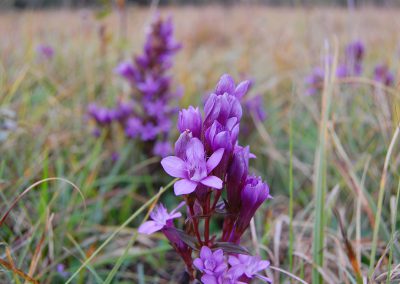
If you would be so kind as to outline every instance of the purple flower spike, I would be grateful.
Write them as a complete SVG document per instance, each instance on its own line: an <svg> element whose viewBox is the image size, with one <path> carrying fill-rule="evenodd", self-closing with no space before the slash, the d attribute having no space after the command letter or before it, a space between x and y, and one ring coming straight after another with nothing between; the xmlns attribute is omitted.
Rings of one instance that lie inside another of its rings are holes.
<svg viewBox="0 0 400 284"><path fill-rule="evenodd" d="M323 69L319 67L315 67L310 75L305 78L305 83L307 86L306 95L313 95L317 93L321 88L322 90L325 74L325 73Z"/></svg>
<svg viewBox="0 0 400 284"><path fill-rule="evenodd" d="M220 149L213 153L206 162L204 147L201 141L197 138L192 138L188 144L187 147L184 159L176 156L170 156L165 158L160 162L165 171L170 175L181 179L174 184L174 191L176 195L189 194L195 191L196 187L201 184L211 188L218 189L222 189L222 180L216 176L210 174L215 167L217 167L222 158L225 149Z"/></svg>
<svg viewBox="0 0 400 284"><path fill-rule="evenodd" d="M195 259L193 263L197 269L206 274L212 276L217 277L223 273L224 273L227 268L224 257L222 249L219 249L213 252L212 252L210 248L204 245L201 249L199 258Z"/></svg>
<svg viewBox="0 0 400 284"><path fill-rule="evenodd" d="M188 109L183 109L183 110L179 112L178 121L178 128L181 133L187 130L191 131L193 136L199 138L200 138L201 134L202 126L202 117L200 112L198 108L195 108L191 106L190 105Z"/></svg>
<svg viewBox="0 0 400 284"><path fill-rule="evenodd" d="M172 227L172 221L173 219L181 217L181 213L176 211L179 210L184 204L184 202L182 202L178 205L179 206L170 212L172 213L168 213L166 208L161 204L155 207L153 211L150 213L150 217L152 220L144 222L138 229L138 233L145 234L149 235L162 229L165 227Z"/></svg>
<svg viewBox="0 0 400 284"><path fill-rule="evenodd" d="M267 282L273 283L270 279L257 273L269 267L270 263L269 261L261 260L260 257L256 256L243 255L239 254L238 256L229 256L228 262L233 267L230 269L234 270L236 269L244 274L247 278L251 279L256 277Z"/></svg>

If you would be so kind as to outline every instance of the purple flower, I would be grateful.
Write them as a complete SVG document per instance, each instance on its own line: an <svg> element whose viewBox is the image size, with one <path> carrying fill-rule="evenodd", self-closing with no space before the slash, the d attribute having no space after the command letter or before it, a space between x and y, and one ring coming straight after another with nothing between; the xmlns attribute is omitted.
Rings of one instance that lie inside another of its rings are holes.
<svg viewBox="0 0 400 284"><path fill-rule="evenodd" d="M201 184L211 188L220 189L222 188L222 180L216 176L210 174L213 170L220 162L224 152L224 149L220 149L214 152L206 162L204 147L202 143L199 139L194 137L190 141L187 146L183 159L177 156L170 156L163 159L161 163L165 171L170 175L181 179L174 184L174 191L176 195L188 194L193 192L199 184Z"/></svg>
<svg viewBox="0 0 400 284"><path fill-rule="evenodd" d="M394 83L394 76L393 74L385 64L378 64L374 69L374 80L383 84L387 86L392 86Z"/></svg>
<svg viewBox="0 0 400 284"><path fill-rule="evenodd" d="M245 147L237 148L234 152L232 160L228 169L227 184L227 199L231 210L239 210L241 203L241 192L246 183L247 179L249 163L250 153L249 146Z"/></svg>
<svg viewBox="0 0 400 284"><path fill-rule="evenodd" d="M272 198L269 193L269 188L267 184L262 181L261 177L257 177L253 175L247 177L245 184L241 192L241 205L238 217L236 228L235 237L234 236L236 242L247 228L251 220L259 206L268 198Z"/></svg>
<svg viewBox="0 0 400 284"><path fill-rule="evenodd" d="M223 251L222 249L219 249L213 252L212 252L210 248L204 245L201 249L200 253L200 257L194 260L193 265L202 272L208 275L217 276L217 277L223 273L227 269L227 265L224 258Z"/></svg>
<svg viewBox="0 0 400 284"><path fill-rule="evenodd" d="M222 95L211 94L206 101L204 109L205 113L204 127L207 128L211 126L214 121L217 121L221 124L225 126L230 118L230 124L234 124L239 123L242 116L242 108L240 103L238 99L232 95L225 93Z"/></svg>
<svg viewBox="0 0 400 284"><path fill-rule="evenodd" d="M228 262L232 267L231 269L235 270L236 269L244 274L247 278L251 279L255 277L256 277L263 280L269 282L273 282L268 278L257 273L260 271L264 270L269 267L270 264L269 261L261 260L260 257L256 256L243 255L239 254L238 256L229 256Z"/></svg>
<svg viewBox="0 0 400 284"><path fill-rule="evenodd" d="M323 69L319 67L315 67L310 75L305 78L305 82L307 86L306 95L313 95L318 92L322 88L324 80L325 74L324 70Z"/></svg>
<svg viewBox="0 0 400 284"><path fill-rule="evenodd" d="M132 63L129 61L123 61L125 62L121 62L114 70L114 73L118 74L120 76L125 79L129 82L133 83L137 77L138 75L136 70Z"/></svg>
<svg viewBox="0 0 400 284"><path fill-rule="evenodd" d="M125 132L126 136L130 138L134 138L138 136L141 132L142 128L142 123L138 118L132 117L127 120L125 124Z"/></svg>
<svg viewBox="0 0 400 284"><path fill-rule="evenodd" d="M179 112L178 121L178 128L181 133L187 130L191 131L193 136L199 138L200 138L201 134L202 126L202 117L200 112L198 108L195 108L191 106L190 105L188 109L184 109Z"/></svg>
<svg viewBox="0 0 400 284"><path fill-rule="evenodd" d="M93 103L88 106L88 113L98 124L103 125L111 123L113 119L113 115L111 111L108 109L104 107L100 107Z"/></svg>
<svg viewBox="0 0 400 284"><path fill-rule="evenodd" d="M240 83L236 86L235 83L234 79L229 75L227 74L223 74L225 75L222 75L216 87L215 92L216 95L222 95L226 93L234 96L238 99L241 99L248 91L251 85L251 81L249 80L244 81Z"/></svg>
<svg viewBox="0 0 400 284"><path fill-rule="evenodd" d="M36 50L39 56L45 59L49 60L53 58L54 54L54 49L49 45L43 44L41 44L37 46Z"/></svg>
<svg viewBox="0 0 400 284"><path fill-rule="evenodd" d="M351 60L354 62L360 62L363 60L365 52L365 47L363 43L361 41L357 40L356 41L349 43L346 48L346 55L347 59Z"/></svg>
<svg viewBox="0 0 400 284"><path fill-rule="evenodd" d="M224 148L226 150L226 154L230 153L237 141L238 134L239 130L239 126L240 125L236 124L232 132L227 129L217 121L213 121L215 122L205 131L205 137L206 145L213 151L214 151L220 148Z"/></svg>
<svg viewBox="0 0 400 284"><path fill-rule="evenodd" d="M345 55L345 63L347 70L347 76L353 75L356 76L360 76L362 72L362 63L364 56L365 52L365 48L364 44L360 41L357 40L347 45Z"/></svg>
<svg viewBox="0 0 400 284"><path fill-rule="evenodd" d="M58 264L57 267L57 272L62 278L66 278L70 275L69 274L65 269L65 265L63 264Z"/></svg>
<svg viewBox="0 0 400 284"><path fill-rule="evenodd" d="M172 149L171 144L167 141L157 141L154 147L153 151L154 155L162 157L165 157L172 153Z"/></svg>
<svg viewBox="0 0 400 284"><path fill-rule="evenodd" d="M258 119L260 121L265 121L267 117L266 113L264 109L264 104L263 97L260 95L258 95L248 100L245 105L247 111L254 114L257 120Z"/></svg>
<svg viewBox="0 0 400 284"><path fill-rule="evenodd" d="M147 122L146 124L142 126L141 131L141 137L142 141L147 141L155 139L158 133L159 133L159 129L158 126L151 122Z"/></svg>
<svg viewBox="0 0 400 284"><path fill-rule="evenodd" d="M184 201L178 205L179 206L170 212L172 213L168 213L167 209L161 204L155 207L153 211L150 213L150 217L152 220L144 222L138 229L138 233L145 234L149 235L162 229L165 227L172 227L172 221L173 219L181 217L181 213L176 211L178 210L184 205Z"/></svg>

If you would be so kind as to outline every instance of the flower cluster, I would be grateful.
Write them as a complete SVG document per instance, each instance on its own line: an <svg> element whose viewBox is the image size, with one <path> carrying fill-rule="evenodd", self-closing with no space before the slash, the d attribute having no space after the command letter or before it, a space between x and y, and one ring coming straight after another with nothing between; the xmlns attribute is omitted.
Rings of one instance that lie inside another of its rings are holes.
<svg viewBox="0 0 400 284"><path fill-rule="evenodd" d="M355 41L349 44L348 44L345 50L345 55L344 60L339 63L336 70L336 78L342 79L347 77L358 76L362 75L363 71L363 60L365 56L365 48L364 44L360 41ZM316 93L322 89L325 75L324 69L320 67L315 67L312 71L310 75L305 78L305 83L307 87L306 92L307 95L312 95ZM378 82L387 86L390 86L394 84L394 76L386 65L382 64L378 64L374 70L374 80Z"/></svg>
<svg viewBox="0 0 400 284"><path fill-rule="evenodd" d="M257 273L268 267L269 263L256 256L246 255L246 250L240 246L240 241L256 211L266 199L271 198L268 185L259 177L249 174L249 159L256 157L250 151L249 146L240 146L238 142L239 129L242 116L242 108L240 100L247 92L251 81L244 81L236 85L232 77L228 75L223 75L218 83L214 92L210 94L204 105L204 117L199 109L191 106L179 112L178 123L178 128L181 133L175 144L175 156L165 157L161 162L164 169L168 174L179 179L174 185L175 194L184 198L188 216L184 232L175 228L172 219L181 216L174 210L169 214L162 205L157 207L151 216L152 221L147 221L139 227L139 232L149 234L161 230L184 260L189 274L194 280L195 276L194 268L201 272L202 283L249 283L252 278L257 277L266 281L270 280ZM221 216L223 216L221 234L211 234L210 229L210 223ZM200 257L192 260L192 251L200 251Z"/></svg>
<svg viewBox="0 0 400 284"><path fill-rule="evenodd" d="M179 97L181 92L172 90L172 82L171 77L167 73L172 66L172 59L174 55L180 48L180 44L176 42L173 36L173 27L171 18L164 20L157 18L153 23L147 37L142 54L135 57L133 62L127 61L119 64L114 71L131 85L131 98L129 102L119 102L115 108L106 108L95 104L91 104L88 109L88 114L96 123L95 135L99 135L102 129L107 128L114 122L121 126L124 131L126 137L134 139L137 138L146 143L147 147L153 153L147 153L161 156L165 156L171 153L171 147L168 142L168 138L172 125L171 119L176 112L175 108L171 106L171 102Z"/></svg>

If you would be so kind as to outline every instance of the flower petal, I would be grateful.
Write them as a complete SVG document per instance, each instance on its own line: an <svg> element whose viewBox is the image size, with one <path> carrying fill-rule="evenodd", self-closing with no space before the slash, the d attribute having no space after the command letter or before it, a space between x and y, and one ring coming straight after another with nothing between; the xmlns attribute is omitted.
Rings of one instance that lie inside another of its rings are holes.
<svg viewBox="0 0 400 284"><path fill-rule="evenodd" d="M146 221L148 222L144 222L138 229L138 232L142 234L146 234L148 235L152 234L157 231L161 230L163 227L163 225L159 224L154 221Z"/></svg>
<svg viewBox="0 0 400 284"><path fill-rule="evenodd" d="M209 176L200 181L200 183L209 187L211 187L217 189L221 189L222 187L222 180L219 178L215 176Z"/></svg>
<svg viewBox="0 0 400 284"><path fill-rule="evenodd" d="M220 162L224 153L224 149L222 148L219 149L213 153L207 161L207 170L209 174Z"/></svg>
<svg viewBox="0 0 400 284"><path fill-rule="evenodd" d="M204 246L201 248L200 255L201 259L204 259L202 260L212 257L212 252L210 248L206 246Z"/></svg>
<svg viewBox="0 0 400 284"><path fill-rule="evenodd" d="M251 85L251 81L249 80L247 80L240 83L239 83L234 92L234 95L239 99L241 99L248 91Z"/></svg>
<svg viewBox="0 0 400 284"><path fill-rule="evenodd" d="M185 162L181 159L175 156L169 156L162 159L161 164L164 169L167 173L173 177L184 178L186 177L185 164Z"/></svg>
<svg viewBox="0 0 400 284"><path fill-rule="evenodd" d="M192 193L196 188L198 183L185 179L184 179L177 181L174 185L174 191L175 195L180 195Z"/></svg>
<svg viewBox="0 0 400 284"><path fill-rule="evenodd" d="M196 258L193 262L194 266L201 271L204 269L203 262L200 258Z"/></svg>

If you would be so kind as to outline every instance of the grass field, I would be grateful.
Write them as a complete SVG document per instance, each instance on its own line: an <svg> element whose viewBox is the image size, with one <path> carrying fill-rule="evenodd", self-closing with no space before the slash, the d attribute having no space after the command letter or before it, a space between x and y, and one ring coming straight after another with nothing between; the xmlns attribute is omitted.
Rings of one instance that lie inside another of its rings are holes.
<svg viewBox="0 0 400 284"><path fill-rule="evenodd" d="M365 8L353 11L330 8L277 8L246 6L229 7L211 6L160 9L161 15L172 15L177 39L183 46L176 58L172 72L174 83L185 90L179 107L201 104L203 96L212 90L223 72L231 74L236 80L249 78L255 81L249 96L263 95L267 119L262 123L254 119L248 121L248 133L239 137L240 144L249 145L258 159L251 162L251 169L269 183L273 199L263 204L243 242L250 251L272 262L266 274L278 283L339 283L396 283L400 281L399 209L400 176L399 127L400 115L399 70L399 10ZM115 9L106 17L96 17L92 10L55 10L20 12L0 12L0 128L7 121L15 126L0 134L0 218L11 208L9 215L0 221L0 283L40 282L47 283L178 283L185 266L161 234L146 236L137 234L137 227L145 220L149 210L159 198L172 209L179 202L170 189L159 195L159 189L173 180L160 168L160 158L143 155L138 146L121 135L111 141L91 135L92 123L86 118L86 107L93 101L112 106L117 98L128 93L127 86L112 71L120 61L140 52L145 38L146 27L151 22L153 9L127 8L125 24ZM343 55L346 44L355 40L363 41L366 48L363 76L338 79L333 76L325 78L323 90L312 96L305 95L304 79L327 53L332 55L334 65ZM373 68L378 63L386 63L395 74L395 84L387 87L373 81ZM37 57L36 47L43 42L54 47L54 56L50 61ZM121 158L115 162L110 158L115 150ZM172 143L178 136L178 131L174 129Z"/></svg>

